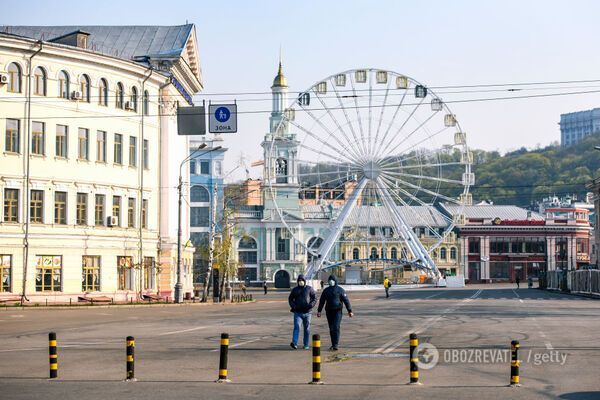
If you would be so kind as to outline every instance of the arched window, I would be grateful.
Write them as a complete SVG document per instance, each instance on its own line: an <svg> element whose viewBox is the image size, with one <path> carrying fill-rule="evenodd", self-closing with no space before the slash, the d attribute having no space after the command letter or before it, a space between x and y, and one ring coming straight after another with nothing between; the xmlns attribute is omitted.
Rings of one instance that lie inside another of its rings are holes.
<svg viewBox="0 0 600 400"><path fill-rule="evenodd" d="M195 185L193 186L192 186L190 194L191 202L209 202L210 198L208 190L204 187L199 185Z"/></svg>
<svg viewBox="0 0 600 400"><path fill-rule="evenodd" d="M90 79L87 75L83 74L80 78L80 88L81 96L83 101L90 102Z"/></svg>
<svg viewBox="0 0 600 400"><path fill-rule="evenodd" d="M275 162L275 169L276 183L288 183L288 163L286 159L282 157L279 157Z"/></svg>
<svg viewBox="0 0 600 400"><path fill-rule="evenodd" d="M391 250L391 258L393 259L397 259L398 256L397 249L396 247L392 247Z"/></svg>
<svg viewBox="0 0 600 400"><path fill-rule="evenodd" d="M116 108L123 109L124 107L124 90L123 86L121 82L117 82L116 95Z"/></svg>
<svg viewBox="0 0 600 400"><path fill-rule="evenodd" d="M451 260L456 260L457 258L457 251L456 247L452 247L450 250L450 256Z"/></svg>
<svg viewBox="0 0 600 400"><path fill-rule="evenodd" d="M34 94L41 96L46 96L46 86L47 78L45 70L41 67L37 67L34 71Z"/></svg>
<svg viewBox="0 0 600 400"><path fill-rule="evenodd" d="M438 254L437 249L435 250L433 250L432 254L432 258L436 259L438 258Z"/></svg>
<svg viewBox="0 0 600 400"><path fill-rule="evenodd" d="M238 244L238 261L243 264L257 264L257 243L252 237L248 236L243 236L240 240Z"/></svg>
<svg viewBox="0 0 600 400"><path fill-rule="evenodd" d="M407 260L405 259L409 258L407 256L407 252L406 248L402 248L401 251L401 259Z"/></svg>
<svg viewBox="0 0 600 400"><path fill-rule="evenodd" d="M7 87L8 92L17 93L21 93L21 88L22 74L21 69L19 65L15 63L10 63L7 69L8 75L8 89Z"/></svg>
<svg viewBox="0 0 600 400"><path fill-rule="evenodd" d="M377 259L378 257L378 255L377 248L373 247L371 249L370 258L373 259Z"/></svg>
<svg viewBox="0 0 600 400"><path fill-rule="evenodd" d="M108 106L108 84L106 80L107 79L102 78L100 81L99 88L99 104L103 106Z"/></svg>
<svg viewBox="0 0 600 400"><path fill-rule="evenodd" d="M131 93L130 97L131 107L133 111L137 113L138 109L138 92L136 87L132 87L131 89Z"/></svg>
<svg viewBox="0 0 600 400"><path fill-rule="evenodd" d="M58 83L59 97L67 99L69 99L69 95L70 83L69 76L66 71L62 70L59 74L58 79Z"/></svg>
<svg viewBox="0 0 600 400"><path fill-rule="evenodd" d="M358 260L360 257L360 252L358 248L354 248L352 254L354 260Z"/></svg>
<svg viewBox="0 0 600 400"><path fill-rule="evenodd" d="M440 250L440 257L442 260L446 260L447 258L447 249L444 247L443 246Z"/></svg>
<svg viewBox="0 0 600 400"><path fill-rule="evenodd" d="M149 94L147 90L145 90L143 94L143 114L145 115L149 115Z"/></svg>
<svg viewBox="0 0 600 400"><path fill-rule="evenodd" d="M315 251L319 249L323 241L323 239L319 237L312 237L307 243L307 247L312 250ZM312 253L308 252L307 253L307 262L311 262L315 257Z"/></svg>

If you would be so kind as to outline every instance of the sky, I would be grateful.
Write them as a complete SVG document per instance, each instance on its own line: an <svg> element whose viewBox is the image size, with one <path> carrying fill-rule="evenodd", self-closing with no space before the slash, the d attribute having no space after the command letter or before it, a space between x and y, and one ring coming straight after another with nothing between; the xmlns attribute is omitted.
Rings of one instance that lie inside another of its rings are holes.
<svg viewBox="0 0 600 400"><path fill-rule="evenodd" d="M205 95L197 96L197 100L227 101L244 99L243 95L218 95L224 93L269 92L282 48L284 71L292 91L302 91L324 78L341 71L366 67L386 69L407 75L429 86L466 85L600 79L600 54L598 50L600 1L475 0L381 1L258 1L172 1L56 0L50 8L47 1L32 0L25 2L14 2L0 14L0 25L179 25L188 22L196 24ZM600 107L600 93L515 100L452 104L451 109L468 135L470 147L504 152L515 148L544 146L560 139L558 122L562 113ZM238 133L224 136L224 146L228 148L225 172L237 167L241 153L249 163L262 157L260 143L268 128L268 113L239 114ZM271 104L268 93L245 97L262 99L256 102L239 101L239 110L268 110ZM600 90L599 83L586 83L581 90ZM466 98L494 96L498 93L468 94ZM252 178L261 175L260 167L251 170ZM239 168L231 177L242 178Z"/></svg>

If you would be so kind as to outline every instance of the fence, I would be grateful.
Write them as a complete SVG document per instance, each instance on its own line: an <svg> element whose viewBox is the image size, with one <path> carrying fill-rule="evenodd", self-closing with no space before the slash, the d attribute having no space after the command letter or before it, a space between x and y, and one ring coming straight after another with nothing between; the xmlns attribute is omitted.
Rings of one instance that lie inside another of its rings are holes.
<svg viewBox="0 0 600 400"><path fill-rule="evenodd" d="M580 270L578 271L572 271L568 273L568 289L573 293L577 293L595 295L600 295L600 270Z"/></svg>

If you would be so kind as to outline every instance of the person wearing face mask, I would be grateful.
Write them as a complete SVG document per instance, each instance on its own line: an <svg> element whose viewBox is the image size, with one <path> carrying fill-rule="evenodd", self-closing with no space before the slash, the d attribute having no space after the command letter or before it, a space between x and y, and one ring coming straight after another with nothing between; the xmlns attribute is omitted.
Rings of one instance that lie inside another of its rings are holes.
<svg viewBox="0 0 600 400"><path fill-rule="evenodd" d="M320 297L317 316L320 317L324 306L329 327L331 340L330 351L337 351L340 337L340 327L342 318L343 306L346 307L349 317L353 317L352 308L346 293L344 289L337 285L337 279L335 275L331 275L328 280L329 286L325 288Z"/></svg>
<svg viewBox="0 0 600 400"><path fill-rule="evenodd" d="M290 311L293 312L293 317L294 325L291 346L294 350L298 348L298 343L300 327L301 323L304 329L303 336L303 341L304 349L309 349L310 332L311 314L312 310L316 303L316 294L313 288L307 284L304 275L300 274L297 279L297 286L293 288L289 296L288 300L290 307Z"/></svg>

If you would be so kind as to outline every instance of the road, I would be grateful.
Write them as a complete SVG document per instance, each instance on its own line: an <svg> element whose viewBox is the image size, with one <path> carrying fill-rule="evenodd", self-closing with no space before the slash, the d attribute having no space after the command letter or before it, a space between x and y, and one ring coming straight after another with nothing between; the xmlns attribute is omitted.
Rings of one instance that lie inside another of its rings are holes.
<svg viewBox="0 0 600 400"><path fill-rule="evenodd" d="M88 399L128 398L161 399L188 396L206 399L307 399L311 398L340 399L444 398L461 399L600 399L600 390L597 372L600 368L600 301L592 299L528 289L482 285L458 289L422 289L393 292L388 300L380 292L355 292L350 294L355 314L354 318L343 317L340 351L328 352L329 342L326 320L313 315L313 333L320 333L323 339L322 376L325 385L317 386L306 384L311 378L311 351L290 349L291 319L285 293L254 294L257 302L240 305L184 305L46 310L0 309L0 399L30 399L35 398ZM433 344L439 352L439 364L420 373L422 386L409 386L408 334L418 332L421 341ZM497 354L505 355L512 339L521 341L521 388L508 387L511 365ZM233 383L217 384L219 335L222 331L230 334L229 376ZM59 379L47 381L48 367L47 333L57 331L59 350ZM136 338L136 382L125 382L125 338L128 334Z"/></svg>

